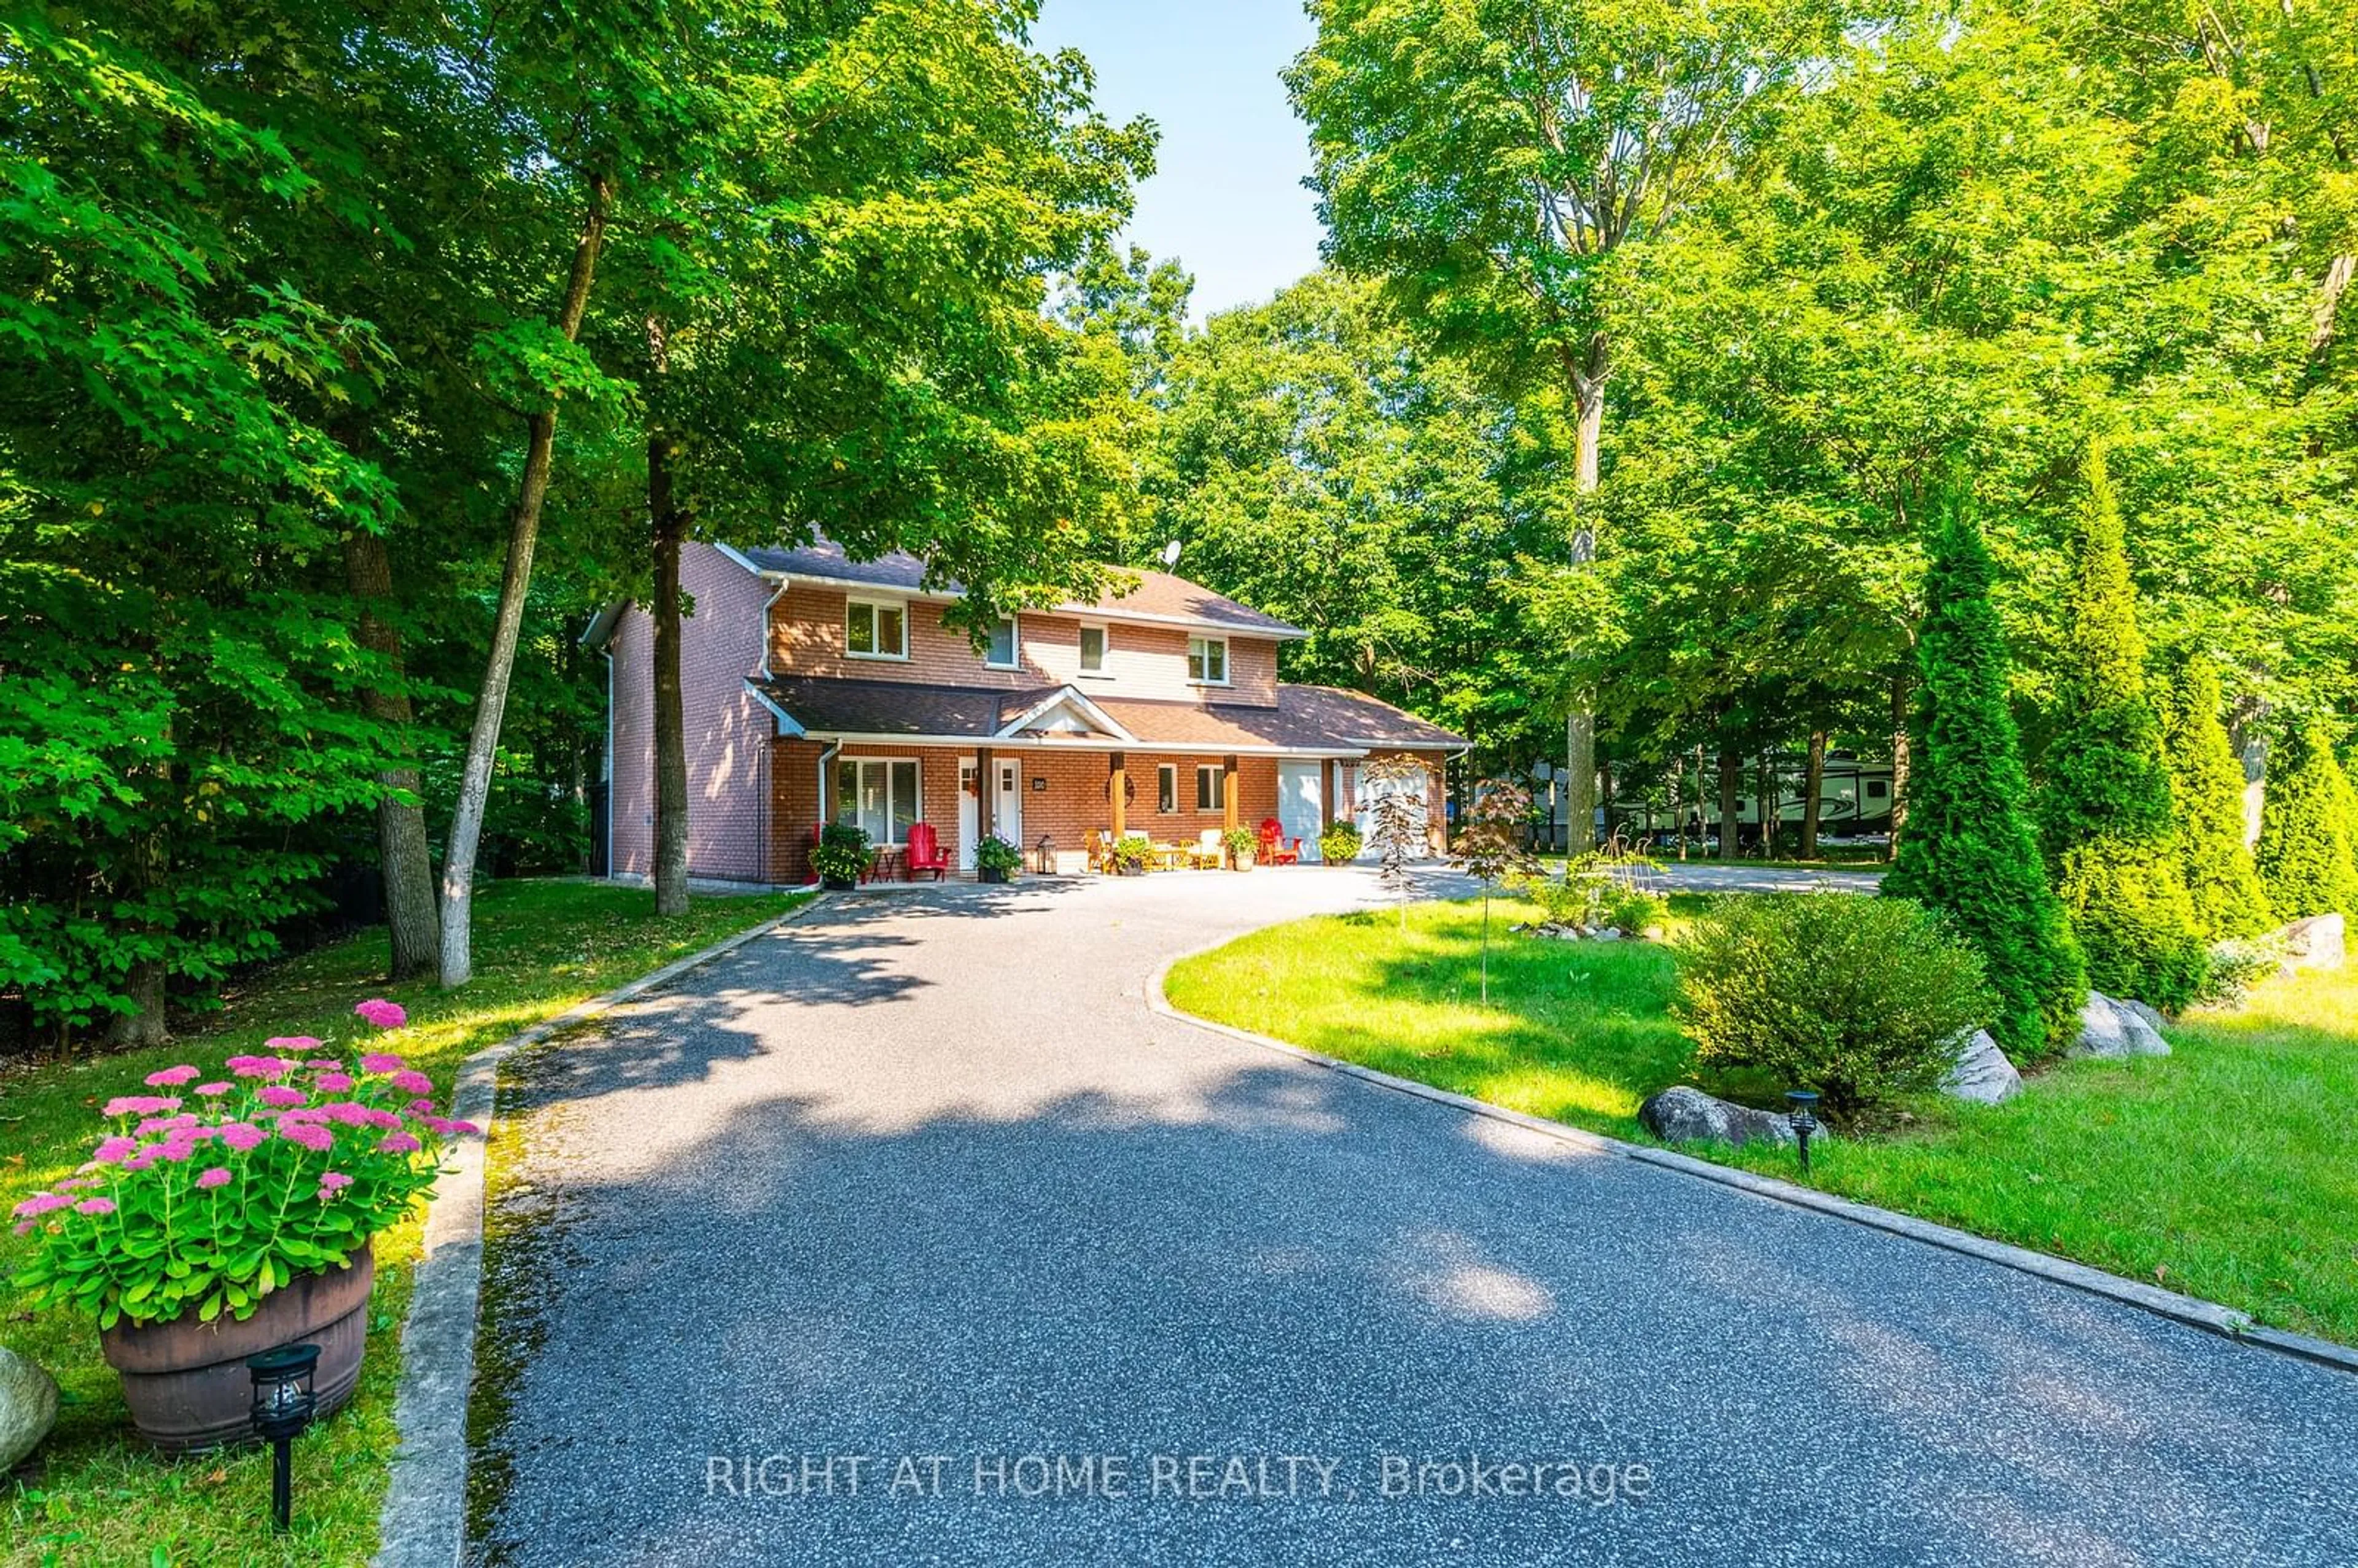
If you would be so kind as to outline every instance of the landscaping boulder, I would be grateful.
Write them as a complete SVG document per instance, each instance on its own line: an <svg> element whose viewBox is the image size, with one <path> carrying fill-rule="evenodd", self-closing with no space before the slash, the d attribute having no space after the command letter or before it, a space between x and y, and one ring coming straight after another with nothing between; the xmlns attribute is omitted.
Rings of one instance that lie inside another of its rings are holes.
<svg viewBox="0 0 2358 1568"><path fill-rule="evenodd" d="M2342 968L2345 959L2345 923L2342 914L2330 913L2293 921L2276 933L2274 940L2281 944L2289 968L2331 970Z"/></svg>
<svg viewBox="0 0 2358 1568"><path fill-rule="evenodd" d="M1797 1141L1785 1114L1753 1108L1721 1100L1689 1086L1676 1086L1659 1092L1641 1104L1638 1118L1649 1131L1667 1142L1716 1141L1733 1144L1760 1141L1791 1145Z"/></svg>
<svg viewBox="0 0 2358 1568"><path fill-rule="evenodd" d="M2158 1010L2144 1002L2134 999L2115 999L2114 1005L2133 1013L2158 1033L2165 1022L2164 1017Z"/></svg>
<svg viewBox="0 0 2358 1568"><path fill-rule="evenodd" d="M1943 1093L1963 1100L1988 1105L1999 1104L2020 1092L2023 1084L2019 1073L1986 1030L1976 1030L1960 1039L1956 1063L1942 1085Z"/></svg>
<svg viewBox="0 0 2358 1568"><path fill-rule="evenodd" d="M0 1474L9 1470L29 1454L53 1427L58 1409L59 1390L56 1382L43 1368L0 1346Z"/></svg>
<svg viewBox="0 0 2358 1568"><path fill-rule="evenodd" d="M2076 1057L2119 1058L2168 1055L2171 1049L2158 1029L2124 1004L2092 991L2082 1010L2082 1032L2066 1054Z"/></svg>

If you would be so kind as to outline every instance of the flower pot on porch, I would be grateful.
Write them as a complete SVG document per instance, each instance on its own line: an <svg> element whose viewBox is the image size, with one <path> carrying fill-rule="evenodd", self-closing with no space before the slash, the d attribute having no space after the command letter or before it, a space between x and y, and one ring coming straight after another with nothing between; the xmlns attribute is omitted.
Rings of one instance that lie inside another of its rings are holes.
<svg viewBox="0 0 2358 1568"><path fill-rule="evenodd" d="M820 881L820 886L823 891L851 891L857 884L851 878L822 877Z"/></svg>
<svg viewBox="0 0 2358 1568"><path fill-rule="evenodd" d="M325 1417L347 1402L357 1382L364 1348L373 1265L372 1246L365 1244L344 1267L303 1274L264 1297L253 1316L238 1322L225 1313L208 1324L190 1312L177 1319L146 1324L123 1321L100 1334L104 1358L116 1369L135 1429L149 1444L167 1453L194 1452L252 1440L252 1382L244 1360L259 1351L294 1343L316 1344L321 1349L313 1383L319 1416Z"/></svg>
<svg viewBox="0 0 2358 1568"><path fill-rule="evenodd" d="M991 867L979 867L977 873L979 882L990 884L1006 884L1009 880L1009 873L1004 868Z"/></svg>

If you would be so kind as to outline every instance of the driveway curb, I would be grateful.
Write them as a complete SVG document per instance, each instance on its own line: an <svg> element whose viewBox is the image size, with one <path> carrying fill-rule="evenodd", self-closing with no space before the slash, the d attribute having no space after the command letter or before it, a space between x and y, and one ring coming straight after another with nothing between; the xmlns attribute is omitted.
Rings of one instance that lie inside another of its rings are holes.
<svg viewBox="0 0 2358 1568"><path fill-rule="evenodd" d="M1967 1256L2132 1307L2212 1334L2344 1372L2358 1374L2358 1350L2304 1335L2263 1327L2240 1311L2045 1254L1823 1192L1658 1148L1634 1144L1411 1080L1187 1012L1168 1000L1164 985L1177 964L1224 947L1238 938L1230 936L1174 957L1156 968L1145 983L1148 1008L1164 1017L1380 1087L1520 1128L1575 1147L1663 1168Z"/></svg>
<svg viewBox="0 0 2358 1568"><path fill-rule="evenodd" d="M817 893L802 904L559 1013L470 1055L460 1068L451 1115L482 1128L481 1137L462 1141L434 1190L402 1342L404 1365L395 1398L395 1424L400 1437L381 1515L377 1568L455 1568L464 1550L469 1412L481 1277L486 1157L495 1123L498 1068L510 1054L659 988L697 968L805 917L827 901Z"/></svg>

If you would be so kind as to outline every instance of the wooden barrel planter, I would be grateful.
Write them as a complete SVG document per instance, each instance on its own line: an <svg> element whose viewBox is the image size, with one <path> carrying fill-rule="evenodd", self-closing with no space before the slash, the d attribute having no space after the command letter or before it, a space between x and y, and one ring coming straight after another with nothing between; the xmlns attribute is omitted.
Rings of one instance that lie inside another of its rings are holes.
<svg viewBox="0 0 2358 1568"><path fill-rule="evenodd" d="M321 1351L313 1384L319 1417L328 1416L348 1400L357 1382L363 1354L373 1272L373 1249L365 1245L348 1266L301 1275L264 1297L253 1316L238 1322L225 1313L207 1324L191 1313L171 1321L136 1325L124 1321L100 1335L106 1360L116 1369L136 1431L164 1453L195 1452L252 1440L252 1386L244 1359L263 1350L296 1343L318 1344Z"/></svg>

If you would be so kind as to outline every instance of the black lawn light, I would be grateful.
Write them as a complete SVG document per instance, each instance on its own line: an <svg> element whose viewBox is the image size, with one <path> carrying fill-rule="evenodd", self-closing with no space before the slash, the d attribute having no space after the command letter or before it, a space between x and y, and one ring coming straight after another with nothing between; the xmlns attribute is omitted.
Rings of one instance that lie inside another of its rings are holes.
<svg viewBox="0 0 2358 1568"><path fill-rule="evenodd" d="M256 1434L275 1446L273 1500L275 1528L282 1531L289 1527L291 1495L291 1441L308 1426L317 1409L312 1381L320 1352L318 1345L301 1344L278 1346L250 1357L246 1361L253 1385L252 1418Z"/></svg>
<svg viewBox="0 0 2358 1568"><path fill-rule="evenodd" d="M1820 1125L1813 1113L1822 1097L1814 1091L1795 1089L1787 1091L1786 1098L1790 1105L1789 1122L1798 1140L1800 1170L1805 1176L1810 1171L1810 1140Z"/></svg>

